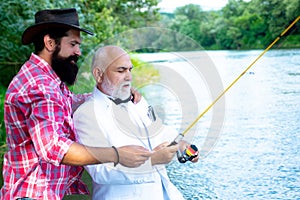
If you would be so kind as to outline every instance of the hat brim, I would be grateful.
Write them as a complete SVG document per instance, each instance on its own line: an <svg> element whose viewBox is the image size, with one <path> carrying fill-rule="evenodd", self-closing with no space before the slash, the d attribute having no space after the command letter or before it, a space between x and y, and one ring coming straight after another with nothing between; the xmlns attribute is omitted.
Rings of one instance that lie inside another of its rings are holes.
<svg viewBox="0 0 300 200"><path fill-rule="evenodd" d="M27 28L23 33L22 38L22 44L26 45L31 43L33 42L33 38L42 31L47 29L56 28L69 28L85 32L86 33L91 35L95 35L90 31L79 27L79 26L67 24L54 22L45 22L47 23L42 23L36 24Z"/></svg>

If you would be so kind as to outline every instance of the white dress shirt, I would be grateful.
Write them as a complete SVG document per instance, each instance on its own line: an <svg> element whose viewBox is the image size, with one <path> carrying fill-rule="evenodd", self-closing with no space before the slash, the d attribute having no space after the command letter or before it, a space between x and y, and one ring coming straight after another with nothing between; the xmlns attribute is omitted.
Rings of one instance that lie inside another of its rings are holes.
<svg viewBox="0 0 300 200"><path fill-rule="evenodd" d="M151 151L158 145L164 142L170 142L177 136L177 132L170 128L162 125L159 120L153 121L149 118L148 105L144 97L138 104L134 104L130 101L127 103L116 105L104 94L95 87L92 95L85 103L80 106L74 114L74 122L78 137L79 142L87 146L100 147L109 147L113 146L118 147L126 145L138 145L143 146ZM115 167L112 163L85 166L85 168L91 176L93 181L93 199L96 200L151 200L183 200L182 194L177 189L170 181L164 165L151 166L151 158L145 164L137 168L127 168L119 164Z"/></svg>

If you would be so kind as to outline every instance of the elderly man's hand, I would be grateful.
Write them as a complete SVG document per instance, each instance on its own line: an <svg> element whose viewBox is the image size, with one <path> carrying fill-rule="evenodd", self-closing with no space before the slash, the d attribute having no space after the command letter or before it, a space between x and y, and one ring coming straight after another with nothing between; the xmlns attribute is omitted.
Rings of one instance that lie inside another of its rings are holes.
<svg viewBox="0 0 300 200"><path fill-rule="evenodd" d="M151 161L152 165L163 164L167 164L171 162L174 157L175 154L178 149L178 145L167 146L170 144L166 142L164 143L163 143L154 148L153 153L153 154L151 157Z"/></svg>
<svg viewBox="0 0 300 200"><path fill-rule="evenodd" d="M132 88L131 87L131 92L132 96L131 99L133 102L135 104L139 102L141 100L142 96L136 89Z"/></svg>

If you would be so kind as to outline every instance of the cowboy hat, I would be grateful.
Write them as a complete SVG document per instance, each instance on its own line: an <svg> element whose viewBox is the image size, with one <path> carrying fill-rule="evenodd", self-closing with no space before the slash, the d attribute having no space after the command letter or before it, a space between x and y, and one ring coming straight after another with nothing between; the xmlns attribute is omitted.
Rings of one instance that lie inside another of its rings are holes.
<svg viewBox="0 0 300 200"><path fill-rule="evenodd" d="M22 44L26 45L32 43L34 37L42 31L46 29L57 28L69 28L78 30L93 35L93 33L92 32L82 28L80 28L79 24L78 15L76 9L72 8L68 9L62 9L44 10L38 11L35 15L35 24L27 28L24 32L22 36Z"/></svg>

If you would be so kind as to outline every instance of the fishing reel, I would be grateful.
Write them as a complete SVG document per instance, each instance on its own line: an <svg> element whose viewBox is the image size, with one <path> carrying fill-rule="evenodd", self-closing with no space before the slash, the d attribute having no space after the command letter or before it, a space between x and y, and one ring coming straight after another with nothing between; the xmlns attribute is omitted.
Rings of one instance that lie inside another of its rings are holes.
<svg viewBox="0 0 300 200"><path fill-rule="evenodd" d="M198 148L194 145L193 144L191 145L182 152L179 149L177 152L177 156L178 160L180 163L184 163L188 161L192 161L194 158L198 156Z"/></svg>
<svg viewBox="0 0 300 200"><path fill-rule="evenodd" d="M181 152L179 149L177 152L176 151L178 161L181 163L184 163L188 161L192 161L194 158L198 156L198 147L197 149L196 145L191 144L191 145ZM175 145L177 144L183 139L184 135L181 133L174 139L175 140L171 142L169 146Z"/></svg>

